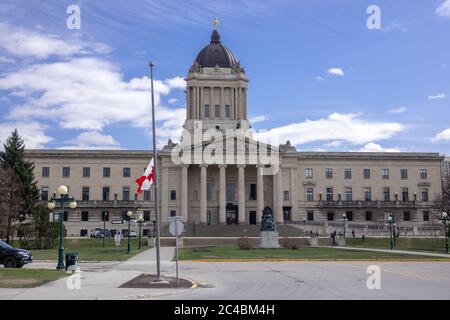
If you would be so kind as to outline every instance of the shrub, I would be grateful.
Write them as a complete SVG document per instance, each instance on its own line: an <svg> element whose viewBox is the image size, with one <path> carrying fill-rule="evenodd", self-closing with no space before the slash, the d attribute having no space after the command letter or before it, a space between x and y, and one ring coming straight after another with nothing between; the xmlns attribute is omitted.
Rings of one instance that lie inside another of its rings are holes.
<svg viewBox="0 0 450 320"><path fill-rule="evenodd" d="M284 238L282 240L281 238L280 245L283 247L289 249L297 250L300 246L299 242L296 239Z"/></svg>
<svg viewBox="0 0 450 320"><path fill-rule="evenodd" d="M238 246L240 250L248 250L253 248L253 246L251 240L247 237L242 237L238 239Z"/></svg>

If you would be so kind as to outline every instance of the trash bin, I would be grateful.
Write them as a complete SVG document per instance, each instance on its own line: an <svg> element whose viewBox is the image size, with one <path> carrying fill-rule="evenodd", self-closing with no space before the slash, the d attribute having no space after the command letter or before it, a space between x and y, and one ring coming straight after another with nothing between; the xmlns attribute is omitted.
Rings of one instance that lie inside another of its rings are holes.
<svg viewBox="0 0 450 320"><path fill-rule="evenodd" d="M76 270L76 269L78 266L78 252L74 251L69 251L71 252L67 252L65 256L66 264L66 272L69 268L72 270Z"/></svg>

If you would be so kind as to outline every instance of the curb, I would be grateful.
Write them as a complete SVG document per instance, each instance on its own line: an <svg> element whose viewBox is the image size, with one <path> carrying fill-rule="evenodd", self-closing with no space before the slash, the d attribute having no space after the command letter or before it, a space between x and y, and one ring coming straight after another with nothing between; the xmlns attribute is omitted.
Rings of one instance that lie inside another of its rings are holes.
<svg viewBox="0 0 450 320"><path fill-rule="evenodd" d="M204 259L184 260L180 260L180 262L363 262L368 261L391 262L445 262L450 263L450 259L444 258L439 259L439 258L434 259L430 258L420 259L362 259L300 259L259 259Z"/></svg>

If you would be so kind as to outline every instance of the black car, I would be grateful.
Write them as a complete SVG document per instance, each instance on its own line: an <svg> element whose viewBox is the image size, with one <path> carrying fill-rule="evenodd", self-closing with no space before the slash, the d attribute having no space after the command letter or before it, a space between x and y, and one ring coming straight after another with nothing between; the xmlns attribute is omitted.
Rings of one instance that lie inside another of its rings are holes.
<svg viewBox="0 0 450 320"><path fill-rule="evenodd" d="M2 241L0 241L0 265L3 264L5 268L21 268L25 264L32 262L32 255L30 251L22 249L17 249Z"/></svg>

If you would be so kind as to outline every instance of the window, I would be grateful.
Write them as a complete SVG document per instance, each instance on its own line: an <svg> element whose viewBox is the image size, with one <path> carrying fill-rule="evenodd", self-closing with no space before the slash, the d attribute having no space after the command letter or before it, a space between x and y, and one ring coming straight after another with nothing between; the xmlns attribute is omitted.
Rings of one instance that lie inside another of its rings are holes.
<svg viewBox="0 0 450 320"><path fill-rule="evenodd" d="M41 201L48 201L49 199L49 191L48 187L41 187Z"/></svg>
<svg viewBox="0 0 450 320"><path fill-rule="evenodd" d="M212 201L213 190L213 186L212 183L207 183L207 201Z"/></svg>
<svg viewBox="0 0 450 320"><path fill-rule="evenodd" d="M334 212L330 211L331 212L327 212L327 221L334 221Z"/></svg>
<svg viewBox="0 0 450 320"><path fill-rule="evenodd" d="M365 220L368 221L372 221L372 212L370 211L366 211L365 214Z"/></svg>
<svg viewBox="0 0 450 320"><path fill-rule="evenodd" d="M66 222L68 221L68 212L66 211L64 211L63 216L63 221Z"/></svg>
<svg viewBox="0 0 450 320"><path fill-rule="evenodd" d="M311 187L307 187L306 190L306 201L310 201L308 202L314 201L314 195L313 197L314 191L315 190Z"/></svg>
<svg viewBox="0 0 450 320"><path fill-rule="evenodd" d="M287 201L290 199L289 191L284 191L284 200Z"/></svg>
<svg viewBox="0 0 450 320"><path fill-rule="evenodd" d="M176 210L170 210L170 217L175 217L176 215Z"/></svg>
<svg viewBox="0 0 450 320"><path fill-rule="evenodd" d="M144 190L144 194L143 198L144 196L144 201L151 201L151 194L150 190Z"/></svg>
<svg viewBox="0 0 450 320"><path fill-rule="evenodd" d="M131 177L131 168L126 167L124 168L123 169L123 177Z"/></svg>
<svg viewBox="0 0 450 320"><path fill-rule="evenodd" d="M102 221L109 221L109 211L102 211Z"/></svg>
<svg viewBox="0 0 450 320"><path fill-rule="evenodd" d="M423 211L423 221L429 221L429 211Z"/></svg>
<svg viewBox="0 0 450 320"><path fill-rule="evenodd" d="M331 168L327 168L326 170L325 168L325 178L328 179L332 179L333 177L333 170Z"/></svg>
<svg viewBox="0 0 450 320"><path fill-rule="evenodd" d="M89 212L87 211L82 211L81 214L81 221L85 222L89 221Z"/></svg>
<svg viewBox="0 0 450 320"><path fill-rule="evenodd" d="M363 169L363 175L364 179L370 179L371 177L371 173L370 169Z"/></svg>
<svg viewBox="0 0 450 320"><path fill-rule="evenodd" d="M314 221L314 212L312 211L307 211L307 221Z"/></svg>
<svg viewBox="0 0 450 320"><path fill-rule="evenodd" d="M353 221L353 212L351 211L347 211L346 213L346 217L348 220L349 221Z"/></svg>
<svg viewBox="0 0 450 320"><path fill-rule="evenodd" d="M86 229L80 229L80 236L82 237L86 237L88 234L88 230Z"/></svg>
<svg viewBox="0 0 450 320"><path fill-rule="evenodd" d="M386 180L389 179L389 169L382 169L382 179Z"/></svg>
<svg viewBox="0 0 450 320"><path fill-rule="evenodd" d="M102 197L103 201L109 201L110 197L110 188L108 187L103 187L102 193Z"/></svg>
<svg viewBox="0 0 450 320"><path fill-rule="evenodd" d="M225 116L228 120L231 116L230 115L230 107L229 105L225 105Z"/></svg>
<svg viewBox="0 0 450 320"><path fill-rule="evenodd" d="M326 200L329 201L333 201L333 188L329 187L327 188L326 189Z"/></svg>
<svg viewBox="0 0 450 320"><path fill-rule="evenodd" d="M402 201L405 202L409 201L409 193L408 188L403 188L401 189L402 195Z"/></svg>
<svg viewBox="0 0 450 320"><path fill-rule="evenodd" d="M250 199L248 200L256 200L257 198L257 185L255 184L250 184Z"/></svg>
<svg viewBox="0 0 450 320"><path fill-rule="evenodd" d="M70 167L63 167L62 170L62 175L65 179L66 178L70 177Z"/></svg>
<svg viewBox="0 0 450 320"><path fill-rule="evenodd" d="M407 169L401 169L401 179L405 180L408 179L408 173Z"/></svg>
<svg viewBox="0 0 450 320"><path fill-rule="evenodd" d="M144 212L143 210L143 215L144 221L150 221L150 217L151 215L150 211L146 210Z"/></svg>
<svg viewBox="0 0 450 320"><path fill-rule="evenodd" d="M390 188L388 187L383 187L383 200L386 201L390 201Z"/></svg>
<svg viewBox="0 0 450 320"><path fill-rule="evenodd" d="M344 172L344 178L347 179L352 179L352 173L351 169L345 169Z"/></svg>
<svg viewBox="0 0 450 320"><path fill-rule="evenodd" d="M305 178L308 179L312 179L313 177L313 169L311 168L306 168L305 171Z"/></svg>
<svg viewBox="0 0 450 320"><path fill-rule="evenodd" d="M420 169L420 178L423 179L427 179L427 169Z"/></svg>
<svg viewBox="0 0 450 320"><path fill-rule="evenodd" d="M130 199L130 187L123 187L123 191L122 200L127 201L131 200Z"/></svg>
<svg viewBox="0 0 450 320"><path fill-rule="evenodd" d="M176 200L176 190L171 190L170 193L170 200L172 201Z"/></svg>
<svg viewBox="0 0 450 320"><path fill-rule="evenodd" d="M229 201L234 201L234 192L235 194L234 188L234 184L230 183L228 184L226 184L226 200Z"/></svg>
<svg viewBox="0 0 450 320"><path fill-rule="evenodd" d="M111 171L109 167L104 167L103 170L103 177L110 177L111 175Z"/></svg>
<svg viewBox="0 0 450 320"><path fill-rule="evenodd" d="M89 187L82 187L82 201L89 201L90 189Z"/></svg>
<svg viewBox="0 0 450 320"><path fill-rule="evenodd" d="M422 201L426 202L426 200L427 202L429 198L428 195L428 188L421 188L421 197Z"/></svg>
<svg viewBox="0 0 450 320"><path fill-rule="evenodd" d="M50 176L50 167L42 167L42 177L46 178Z"/></svg>
<svg viewBox="0 0 450 320"><path fill-rule="evenodd" d="M82 171L83 177L90 177L90 167L83 167Z"/></svg>
<svg viewBox="0 0 450 320"><path fill-rule="evenodd" d="M364 201L371 201L371 188L366 187L365 189L364 187Z"/></svg>
<svg viewBox="0 0 450 320"><path fill-rule="evenodd" d="M215 118L220 118L220 105L215 105Z"/></svg>
<svg viewBox="0 0 450 320"><path fill-rule="evenodd" d="M404 211L403 214L403 220L406 221L410 221L410 212L408 211Z"/></svg>
<svg viewBox="0 0 450 320"><path fill-rule="evenodd" d="M210 114L210 112L209 105L205 105L204 108L204 116L205 118L209 118Z"/></svg>
<svg viewBox="0 0 450 320"><path fill-rule="evenodd" d="M352 188L348 187L346 187L345 190L345 201L352 201Z"/></svg>

